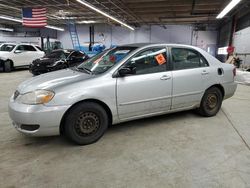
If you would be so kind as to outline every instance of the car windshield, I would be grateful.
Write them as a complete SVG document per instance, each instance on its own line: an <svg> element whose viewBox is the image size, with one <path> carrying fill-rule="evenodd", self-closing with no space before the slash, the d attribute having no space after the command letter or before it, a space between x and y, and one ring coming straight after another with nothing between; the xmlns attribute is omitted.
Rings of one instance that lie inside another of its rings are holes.
<svg viewBox="0 0 250 188"><path fill-rule="evenodd" d="M61 51L53 51L45 56L47 58L59 58L64 59L68 57L70 53L70 51L63 51L59 50Z"/></svg>
<svg viewBox="0 0 250 188"><path fill-rule="evenodd" d="M105 72L116 64L120 61L131 52L137 48L135 47L118 47L111 49L103 51L103 52L94 56L90 59L84 62L77 67L77 69L82 70L80 69L85 70L92 73L93 74L100 74Z"/></svg>
<svg viewBox="0 0 250 188"><path fill-rule="evenodd" d="M0 47L0 51L5 51L10 52L14 49L16 45L8 44L4 44Z"/></svg>

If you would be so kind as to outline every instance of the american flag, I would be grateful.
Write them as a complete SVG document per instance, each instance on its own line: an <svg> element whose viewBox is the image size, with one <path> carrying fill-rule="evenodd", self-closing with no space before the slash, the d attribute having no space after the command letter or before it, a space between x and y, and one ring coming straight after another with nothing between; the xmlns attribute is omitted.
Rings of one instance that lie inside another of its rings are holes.
<svg viewBox="0 0 250 188"><path fill-rule="evenodd" d="M23 26L29 27L33 27L38 28L45 27L47 24L47 19L46 15L47 11L46 8L24 8L22 9L23 21Z"/></svg>

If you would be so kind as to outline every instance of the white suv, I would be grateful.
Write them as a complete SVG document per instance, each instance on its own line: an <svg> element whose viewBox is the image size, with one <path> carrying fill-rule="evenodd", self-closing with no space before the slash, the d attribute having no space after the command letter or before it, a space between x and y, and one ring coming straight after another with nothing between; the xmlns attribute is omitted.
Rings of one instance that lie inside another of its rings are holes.
<svg viewBox="0 0 250 188"><path fill-rule="evenodd" d="M7 43L3 43L0 47L0 65L1 63L3 67L6 72L10 72L13 68L21 66L29 66L29 64L34 60L43 57L45 54L39 47L31 44L21 44Z"/></svg>

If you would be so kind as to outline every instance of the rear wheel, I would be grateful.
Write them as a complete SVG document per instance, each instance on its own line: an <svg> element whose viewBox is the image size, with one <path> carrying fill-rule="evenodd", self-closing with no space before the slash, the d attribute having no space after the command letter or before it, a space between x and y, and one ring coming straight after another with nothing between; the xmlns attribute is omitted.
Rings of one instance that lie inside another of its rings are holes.
<svg viewBox="0 0 250 188"><path fill-rule="evenodd" d="M217 87L212 87L207 90L202 98L202 99L199 109L198 107L198 112L202 115L208 117L210 117L216 115L219 110L220 110L222 103L223 98L222 93Z"/></svg>
<svg viewBox="0 0 250 188"><path fill-rule="evenodd" d="M85 145L93 143L100 139L103 135L108 126L108 116L105 110L99 104L91 102L83 102L73 107L68 113L65 119L65 126L64 128L66 136L72 141L80 145Z"/></svg>

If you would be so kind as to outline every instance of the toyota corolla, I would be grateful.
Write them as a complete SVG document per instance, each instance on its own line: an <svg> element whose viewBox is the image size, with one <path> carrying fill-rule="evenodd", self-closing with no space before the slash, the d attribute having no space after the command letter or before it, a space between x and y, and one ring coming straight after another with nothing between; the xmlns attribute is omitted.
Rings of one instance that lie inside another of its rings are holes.
<svg viewBox="0 0 250 188"><path fill-rule="evenodd" d="M106 51L95 56L76 67L45 74L30 79L20 84L10 99L9 106L9 114L15 128L26 135L43 136L56 135L63 134L75 143L83 145L92 143L100 139L109 125L131 120L136 119L186 110L195 109L203 116L215 116L220 109L223 100L233 96L237 86L234 81L235 73L235 69L233 65L222 63L206 52L199 48L187 45L165 44L134 44L130 45L119 46Z"/></svg>

